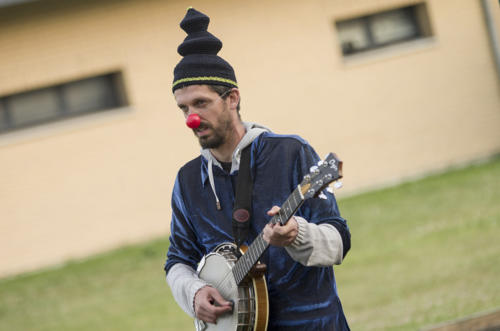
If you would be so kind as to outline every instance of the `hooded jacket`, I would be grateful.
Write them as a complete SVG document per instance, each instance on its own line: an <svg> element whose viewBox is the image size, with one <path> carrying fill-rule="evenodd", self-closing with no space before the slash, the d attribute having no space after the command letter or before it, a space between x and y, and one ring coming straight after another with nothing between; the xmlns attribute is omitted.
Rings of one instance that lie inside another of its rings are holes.
<svg viewBox="0 0 500 331"><path fill-rule="evenodd" d="M252 198L252 217L247 245L253 241L270 219L265 212L275 205L281 205L309 171L310 167L316 165L319 158L311 146L298 136L274 134L264 127L255 124L245 123L246 133L233 153L230 173L225 172L209 150L202 150L201 155L188 163L179 170L172 195L172 217L170 242L165 269L174 296L184 310L194 316L193 301L196 291L207 284L198 278L194 270L203 256L209 253L221 242L233 242L232 233L231 214L234 201L235 180L238 172L241 150L251 143L251 172L254 183ZM340 263L350 247L350 234L345 220L340 216L335 198L332 193L324 192L323 199L315 198L307 200L296 213L299 230L296 240L286 248L270 246L260 260L267 265L266 280L269 293L269 330L349 330L337 292L332 265Z"/></svg>

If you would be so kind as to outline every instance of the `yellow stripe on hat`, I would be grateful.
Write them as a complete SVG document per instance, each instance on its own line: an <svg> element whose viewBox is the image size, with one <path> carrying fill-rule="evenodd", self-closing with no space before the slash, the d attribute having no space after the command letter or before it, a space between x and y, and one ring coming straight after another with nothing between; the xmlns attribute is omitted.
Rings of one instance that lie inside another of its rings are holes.
<svg viewBox="0 0 500 331"><path fill-rule="evenodd" d="M228 79L220 77L212 76L202 76L198 77L193 77L183 78L178 80L173 83L173 87L181 83L187 82L200 81L214 81L228 83L233 85L237 87L237 83L235 81Z"/></svg>

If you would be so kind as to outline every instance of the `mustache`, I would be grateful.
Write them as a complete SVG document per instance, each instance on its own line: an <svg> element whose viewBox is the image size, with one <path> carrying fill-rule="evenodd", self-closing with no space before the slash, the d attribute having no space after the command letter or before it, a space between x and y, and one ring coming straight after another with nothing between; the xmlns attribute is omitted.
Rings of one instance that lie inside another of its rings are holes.
<svg viewBox="0 0 500 331"><path fill-rule="evenodd" d="M213 129L213 126L209 123L205 122L201 122L199 126L195 129L193 129L194 132L198 131L202 131L206 129Z"/></svg>

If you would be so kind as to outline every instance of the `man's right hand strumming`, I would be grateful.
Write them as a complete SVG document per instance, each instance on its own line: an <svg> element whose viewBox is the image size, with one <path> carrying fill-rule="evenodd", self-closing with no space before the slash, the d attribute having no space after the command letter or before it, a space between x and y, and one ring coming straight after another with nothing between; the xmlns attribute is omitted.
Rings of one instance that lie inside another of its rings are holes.
<svg viewBox="0 0 500 331"><path fill-rule="evenodd" d="M194 300L194 305L195 313L197 318L206 322L216 324L217 317L231 311L232 311L233 307L232 303L224 299L220 294L217 289L210 286L206 286L197 291Z"/></svg>

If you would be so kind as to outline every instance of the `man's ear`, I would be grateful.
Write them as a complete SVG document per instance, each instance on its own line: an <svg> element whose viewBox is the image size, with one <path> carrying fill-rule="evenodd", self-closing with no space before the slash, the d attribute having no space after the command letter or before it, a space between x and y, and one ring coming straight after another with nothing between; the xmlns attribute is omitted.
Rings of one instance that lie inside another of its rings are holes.
<svg viewBox="0 0 500 331"><path fill-rule="evenodd" d="M239 91L237 88L233 88L229 94L228 97L229 101L229 105L230 109L232 109L236 110L238 105L240 101L240 96Z"/></svg>

